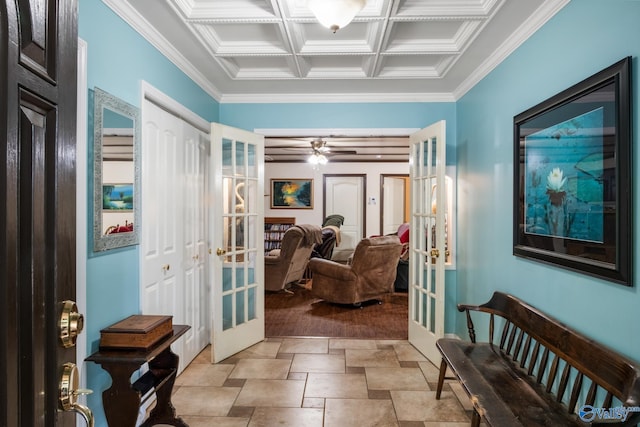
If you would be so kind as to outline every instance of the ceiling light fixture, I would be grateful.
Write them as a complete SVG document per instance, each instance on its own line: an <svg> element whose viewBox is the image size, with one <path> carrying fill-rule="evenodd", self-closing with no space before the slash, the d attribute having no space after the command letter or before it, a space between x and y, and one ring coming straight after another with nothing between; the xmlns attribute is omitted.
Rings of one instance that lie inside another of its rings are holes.
<svg viewBox="0 0 640 427"><path fill-rule="evenodd" d="M308 6L321 24L334 32L346 26L353 20L355 16L366 5L366 0L308 0Z"/></svg>
<svg viewBox="0 0 640 427"><path fill-rule="evenodd" d="M328 158L323 153L329 151L325 143L322 139L316 139L310 142L312 149L312 154L308 157L307 161L315 167L325 165L328 163Z"/></svg>
<svg viewBox="0 0 640 427"><path fill-rule="evenodd" d="M325 155L318 152L313 152L315 153L311 154L307 160L309 164L316 165L325 165L328 163L328 159Z"/></svg>

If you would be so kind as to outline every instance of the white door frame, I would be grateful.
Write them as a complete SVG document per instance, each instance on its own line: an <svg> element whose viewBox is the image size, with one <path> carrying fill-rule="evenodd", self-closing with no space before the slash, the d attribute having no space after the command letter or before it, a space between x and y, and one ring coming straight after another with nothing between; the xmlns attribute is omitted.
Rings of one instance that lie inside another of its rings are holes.
<svg viewBox="0 0 640 427"><path fill-rule="evenodd" d="M87 195L88 187L88 150L87 131L88 109L87 66L87 44L83 39L78 39L77 103L76 159L76 289L76 302L80 312L87 316L87 288L86 283L87 251L88 199ZM88 362L83 362L87 356L87 331L78 335L76 342L76 360L81 372L79 376L81 383L79 388L86 388L87 378L85 367ZM82 417L76 417L78 427L85 424ZM86 397L81 397L81 403L86 404Z"/></svg>

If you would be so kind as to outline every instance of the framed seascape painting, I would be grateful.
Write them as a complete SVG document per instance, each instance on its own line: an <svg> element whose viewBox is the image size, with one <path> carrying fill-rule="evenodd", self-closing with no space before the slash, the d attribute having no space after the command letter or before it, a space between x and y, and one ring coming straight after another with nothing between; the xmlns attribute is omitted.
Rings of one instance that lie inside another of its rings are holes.
<svg viewBox="0 0 640 427"><path fill-rule="evenodd" d="M103 192L103 211L132 211L134 206L134 187L132 183L126 184L102 184Z"/></svg>
<svg viewBox="0 0 640 427"><path fill-rule="evenodd" d="M516 256L528 258L591 275L632 287L632 211L630 70L632 58L626 58L564 91L514 117L514 207L513 252Z"/></svg>
<svg viewBox="0 0 640 427"><path fill-rule="evenodd" d="M313 179L271 179L271 209L279 208L290 209L313 209Z"/></svg>

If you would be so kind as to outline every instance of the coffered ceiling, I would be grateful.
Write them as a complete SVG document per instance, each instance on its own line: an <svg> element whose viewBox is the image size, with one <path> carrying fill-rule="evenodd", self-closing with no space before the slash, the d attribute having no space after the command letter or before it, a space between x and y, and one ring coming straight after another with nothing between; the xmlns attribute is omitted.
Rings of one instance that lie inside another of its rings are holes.
<svg viewBox="0 0 640 427"><path fill-rule="evenodd" d="M566 4L570 0L370 0L352 23L335 34L318 24L306 5L306 0L102 0L219 102L320 102L353 101L453 101L461 96Z"/></svg>

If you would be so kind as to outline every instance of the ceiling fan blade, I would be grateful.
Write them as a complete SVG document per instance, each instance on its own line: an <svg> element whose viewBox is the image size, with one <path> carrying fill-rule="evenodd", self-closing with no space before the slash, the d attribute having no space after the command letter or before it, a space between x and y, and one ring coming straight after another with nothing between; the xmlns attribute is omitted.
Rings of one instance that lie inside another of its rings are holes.
<svg viewBox="0 0 640 427"><path fill-rule="evenodd" d="M356 155L358 151L354 150L330 150L332 151L325 153L330 156L339 155Z"/></svg>

